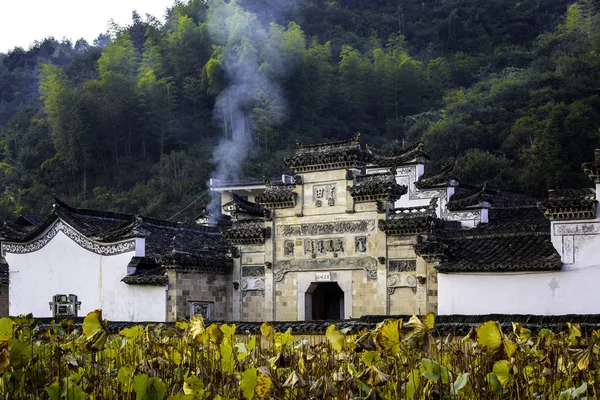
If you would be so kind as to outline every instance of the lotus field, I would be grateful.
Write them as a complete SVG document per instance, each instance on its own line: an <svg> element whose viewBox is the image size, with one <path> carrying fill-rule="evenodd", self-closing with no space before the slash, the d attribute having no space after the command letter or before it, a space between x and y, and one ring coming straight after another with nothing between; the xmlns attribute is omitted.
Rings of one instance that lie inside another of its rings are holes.
<svg viewBox="0 0 600 400"><path fill-rule="evenodd" d="M0 396L5 399L130 399L143 400L166 399L567 399L599 398L600 370L597 363L600 347L600 330L584 336L576 325L566 324L564 332L556 333L542 329L537 335L515 323L511 333L502 332L498 323L491 320L473 330L465 337L441 337L436 335L434 314L402 320L386 320L372 330L353 333L338 330L334 325L329 326L324 336L294 336L293 332L276 332L268 323L261 326L259 336L237 331L235 325L205 324L200 316L171 327L159 324L127 328L116 334L108 334L100 310L87 314L81 329L68 320L37 327L30 316L0 319Z"/></svg>

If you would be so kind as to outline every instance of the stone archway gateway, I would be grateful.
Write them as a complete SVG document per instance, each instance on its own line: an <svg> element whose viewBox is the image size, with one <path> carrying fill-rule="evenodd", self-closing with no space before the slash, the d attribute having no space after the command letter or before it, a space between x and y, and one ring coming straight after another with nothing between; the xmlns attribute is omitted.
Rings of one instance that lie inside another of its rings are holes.
<svg viewBox="0 0 600 400"><path fill-rule="evenodd" d="M305 320L338 320L344 318L344 292L336 282L312 282L305 293Z"/></svg>

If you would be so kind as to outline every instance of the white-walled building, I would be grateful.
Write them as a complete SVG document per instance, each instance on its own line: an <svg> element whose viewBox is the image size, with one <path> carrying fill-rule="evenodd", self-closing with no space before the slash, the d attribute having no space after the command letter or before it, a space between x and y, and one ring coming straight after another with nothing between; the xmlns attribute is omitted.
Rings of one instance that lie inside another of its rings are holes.
<svg viewBox="0 0 600 400"><path fill-rule="evenodd" d="M600 221L598 213L598 196L600 192L600 152L596 151L595 162L583 164L583 168L595 184L595 188L581 189L551 190L547 199L538 205L546 220L539 218L542 214L533 209L526 211L522 209L490 210L490 223L454 236L444 238L443 243L447 245L438 265L439 314L482 314L495 313L551 315L578 314L600 314L600 291L596 290L600 278Z"/></svg>
<svg viewBox="0 0 600 400"><path fill-rule="evenodd" d="M36 226L4 233L2 253L8 266L9 288L9 314L15 315L32 313L34 317L49 317L62 314L77 314L82 316L95 309L102 309L104 318L117 321L164 321L184 318L190 314L189 309L200 312L209 318L226 319L230 304L228 294L231 290L230 275L232 263L230 255L231 247L223 238L217 228L181 225L177 223L132 215L77 209L56 200L52 213Z"/></svg>
<svg viewBox="0 0 600 400"><path fill-rule="evenodd" d="M292 321L351 318L367 315L423 314L430 311L442 314L600 314L600 293L594 289L600 274L600 224L597 194L600 187L600 153L584 169L596 184L596 189L552 191L542 204L526 196L463 184L454 177L450 165L435 173L423 174L428 157L419 144L388 155L360 145L357 137L346 141L308 146L299 145L295 155L285 161L291 172L271 181L211 182L210 189L221 196L222 215L212 216L203 211L194 226L136 216L73 208L57 200L53 212L43 220L23 218L1 229L3 262L0 266L0 304L7 287L10 315L33 313L37 318L78 310L79 316L100 307L106 319L132 321L174 321L200 313L208 320L259 321Z"/></svg>

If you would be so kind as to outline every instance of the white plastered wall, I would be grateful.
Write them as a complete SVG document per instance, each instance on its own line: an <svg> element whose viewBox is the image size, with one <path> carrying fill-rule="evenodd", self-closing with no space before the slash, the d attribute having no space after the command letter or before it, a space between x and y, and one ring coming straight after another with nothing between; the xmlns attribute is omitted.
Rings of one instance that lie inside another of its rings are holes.
<svg viewBox="0 0 600 400"><path fill-rule="evenodd" d="M567 269L558 272L518 273L438 274L438 293L439 297L438 310L440 315L457 314L475 315L495 313L514 314L560 315L569 314L600 314L600 291L597 286L600 281L600 266L590 266L585 268Z"/></svg>
<svg viewBox="0 0 600 400"><path fill-rule="evenodd" d="M134 254L134 250L117 255L103 256L84 249L60 231L53 239L42 248L34 252L23 254L6 253L5 257L8 263L10 280L9 291L9 315L15 315L32 313L36 317L52 317L49 303L56 294L75 294L81 302L80 316L85 316L88 312L98 309L103 309L103 318L116 321L166 321L166 286L128 285L120 281L127 274L127 266Z"/></svg>

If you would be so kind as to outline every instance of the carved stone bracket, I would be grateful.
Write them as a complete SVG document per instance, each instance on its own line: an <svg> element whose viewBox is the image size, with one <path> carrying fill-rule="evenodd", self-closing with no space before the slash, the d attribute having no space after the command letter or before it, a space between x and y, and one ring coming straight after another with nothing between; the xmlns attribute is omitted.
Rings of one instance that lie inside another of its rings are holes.
<svg viewBox="0 0 600 400"><path fill-rule="evenodd" d="M417 278L413 275L402 276L400 275L389 275L387 280L387 284L388 294L390 295L394 294L396 288L410 288L415 294L417 289Z"/></svg>
<svg viewBox="0 0 600 400"><path fill-rule="evenodd" d="M22 254L34 252L39 250L45 246L60 232L62 232L81 247L96 254L103 255L117 255L135 250L135 240L129 240L117 243L109 244L99 243L91 240L60 220L58 220L48 231L36 240L26 243L2 243L2 254L10 253L17 254Z"/></svg>
<svg viewBox="0 0 600 400"><path fill-rule="evenodd" d="M242 296L244 297L246 296L246 292L251 291L260 291L264 293L265 287L265 282L263 278L242 278L241 284Z"/></svg>
<svg viewBox="0 0 600 400"><path fill-rule="evenodd" d="M274 271L274 282L282 282L286 273L290 272L321 271L325 270L329 271L352 270L365 270L369 279L377 280L377 260L372 257L341 257L343 258L327 259L295 260L277 261Z"/></svg>

